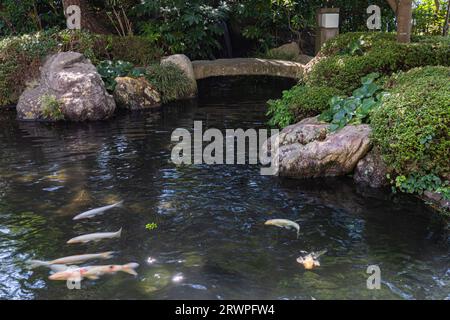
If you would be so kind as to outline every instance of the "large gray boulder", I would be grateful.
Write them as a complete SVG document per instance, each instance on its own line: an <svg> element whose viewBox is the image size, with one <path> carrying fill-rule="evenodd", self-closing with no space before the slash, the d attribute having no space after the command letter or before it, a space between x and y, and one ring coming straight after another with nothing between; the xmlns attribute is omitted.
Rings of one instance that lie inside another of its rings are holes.
<svg viewBox="0 0 450 320"><path fill-rule="evenodd" d="M169 64L173 64L180 68L188 78L191 83L191 89L185 97L180 97L180 99L187 98L193 98L197 96L198 90L196 79L194 72L193 65L190 59L186 55L182 54L176 54L164 58L160 61L162 65Z"/></svg>
<svg viewBox="0 0 450 320"><path fill-rule="evenodd" d="M343 128L336 132L328 132L328 124L319 122L316 118L307 118L300 122L285 128L277 135L271 137L265 145L266 151L274 142L278 142L279 148L275 148L274 157L278 157L279 161L278 175L300 178L329 177L346 175L352 173L359 160L365 156L372 146L369 137L371 130L368 125L350 125Z"/></svg>
<svg viewBox="0 0 450 320"><path fill-rule="evenodd" d="M101 120L109 118L114 112L116 107L113 97L106 91L103 80L92 63L80 53L72 52L62 52L49 57L41 69L41 76L37 87L27 89L20 97L17 107L18 119L23 120L44 120L48 121L63 120L74 121Z"/></svg>

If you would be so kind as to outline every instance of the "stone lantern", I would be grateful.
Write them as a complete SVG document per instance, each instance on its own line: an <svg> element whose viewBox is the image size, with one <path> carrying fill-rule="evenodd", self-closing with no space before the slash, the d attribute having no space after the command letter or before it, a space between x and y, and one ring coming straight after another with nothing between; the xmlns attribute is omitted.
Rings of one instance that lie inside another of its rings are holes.
<svg viewBox="0 0 450 320"><path fill-rule="evenodd" d="M333 38L339 34L339 8L319 8L316 13L317 18L316 41L315 50L317 54L324 43L329 39Z"/></svg>

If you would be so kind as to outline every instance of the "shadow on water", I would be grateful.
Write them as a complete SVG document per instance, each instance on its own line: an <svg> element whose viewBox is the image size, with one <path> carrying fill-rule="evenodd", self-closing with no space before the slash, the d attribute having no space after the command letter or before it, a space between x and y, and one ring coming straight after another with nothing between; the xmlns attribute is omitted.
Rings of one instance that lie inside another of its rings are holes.
<svg viewBox="0 0 450 320"><path fill-rule="evenodd" d="M94 299L105 298L168 299L186 298L239 299L243 298L262 299L330 299L441 299L450 298L448 287L450 282L448 224L414 197L393 195L387 190L374 190L355 186L350 178L334 179L298 180L261 176L257 165L206 165L176 166L169 160L174 143L169 139L174 128L193 129L193 120L204 120L205 127L230 128L266 127L266 99L277 97L292 84L280 79L235 79L212 79L200 82L199 100L168 105L157 112L123 113L108 122L51 125L16 122L14 112L0 113L0 297L34 299ZM140 263L138 278L123 273L83 282L81 290L68 290L64 282L50 282L47 268L28 270L24 262L29 259L51 259L67 255L112 250L118 252L111 263L121 264L133 261ZM102 231L117 231L122 226L124 231L121 239L78 245L65 245L68 239L81 234ZM71 218L82 211L120 200L125 199L124 209L115 209L96 219L74 222ZM327 248L328 253L321 258L321 268L306 272L296 261L302 250L315 251ZM299 240L293 232L264 226L264 221L271 218L285 218L298 221L301 227ZM381 267L382 290L366 289L366 267L374 264ZM144 227L154 221L159 227L151 232Z"/></svg>

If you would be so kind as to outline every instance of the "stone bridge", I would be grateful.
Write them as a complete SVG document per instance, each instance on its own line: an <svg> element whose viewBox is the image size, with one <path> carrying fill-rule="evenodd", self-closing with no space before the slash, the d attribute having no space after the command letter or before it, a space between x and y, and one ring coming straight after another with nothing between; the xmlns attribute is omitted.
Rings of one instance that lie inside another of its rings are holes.
<svg viewBox="0 0 450 320"><path fill-rule="evenodd" d="M236 58L232 59L202 60L192 61L192 65L195 79L198 80L211 77L224 76L258 75L261 76L275 76L299 79L303 73L304 65L297 62L278 60L274 60L255 58Z"/></svg>
<svg viewBox="0 0 450 320"><path fill-rule="evenodd" d="M175 54L162 59L161 64L171 63L177 65L193 83L192 90L185 96L194 98L197 94L197 80L213 77L228 76L272 76L289 78L294 79L299 79L302 75L306 65L298 62L278 60L274 60L255 58L241 58L191 61L188 57L182 54Z"/></svg>

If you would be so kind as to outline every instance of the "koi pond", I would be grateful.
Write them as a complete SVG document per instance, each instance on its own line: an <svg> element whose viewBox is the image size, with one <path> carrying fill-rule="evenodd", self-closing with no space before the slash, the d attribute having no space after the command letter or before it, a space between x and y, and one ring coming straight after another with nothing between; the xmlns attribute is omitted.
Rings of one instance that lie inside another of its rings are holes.
<svg viewBox="0 0 450 320"><path fill-rule="evenodd" d="M193 129L194 120L203 120L204 126L219 128L266 128L266 100L280 96L282 90L292 85L289 81L277 79L208 79L200 83L199 100L168 105L158 111L120 114L110 121L82 124L49 124L16 122L14 111L1 111L0 120L0 298L9 299L450 299L450 241L447 221L414 197L354 185L352 178L309 180L297 180L261 175L258 165L194 165L176 166L170 161L173 144L170 138L175 128ZM29 269L27 260L50 260L71 255L115 251L111 260L88 261L86 265L139 263L136 276L120 272L114 275L105 275L96 280L83 279L80 289L68 289L65 281L49 280L50 270L45 267ZM114 232L123 227L122 237L83 244L65 244L72 237L95 232ZM120 201L124 201L123 208L115 208L96 218L73 221L74 216L87 210ZM303 251L325 251L320 258L320 267L308 271L296 261ZM301 226L298 240L295 231L263 225L266 220L278 218L294 220ZM373 264L380 268L381 289L368 290L366 269Z"/></svg>

